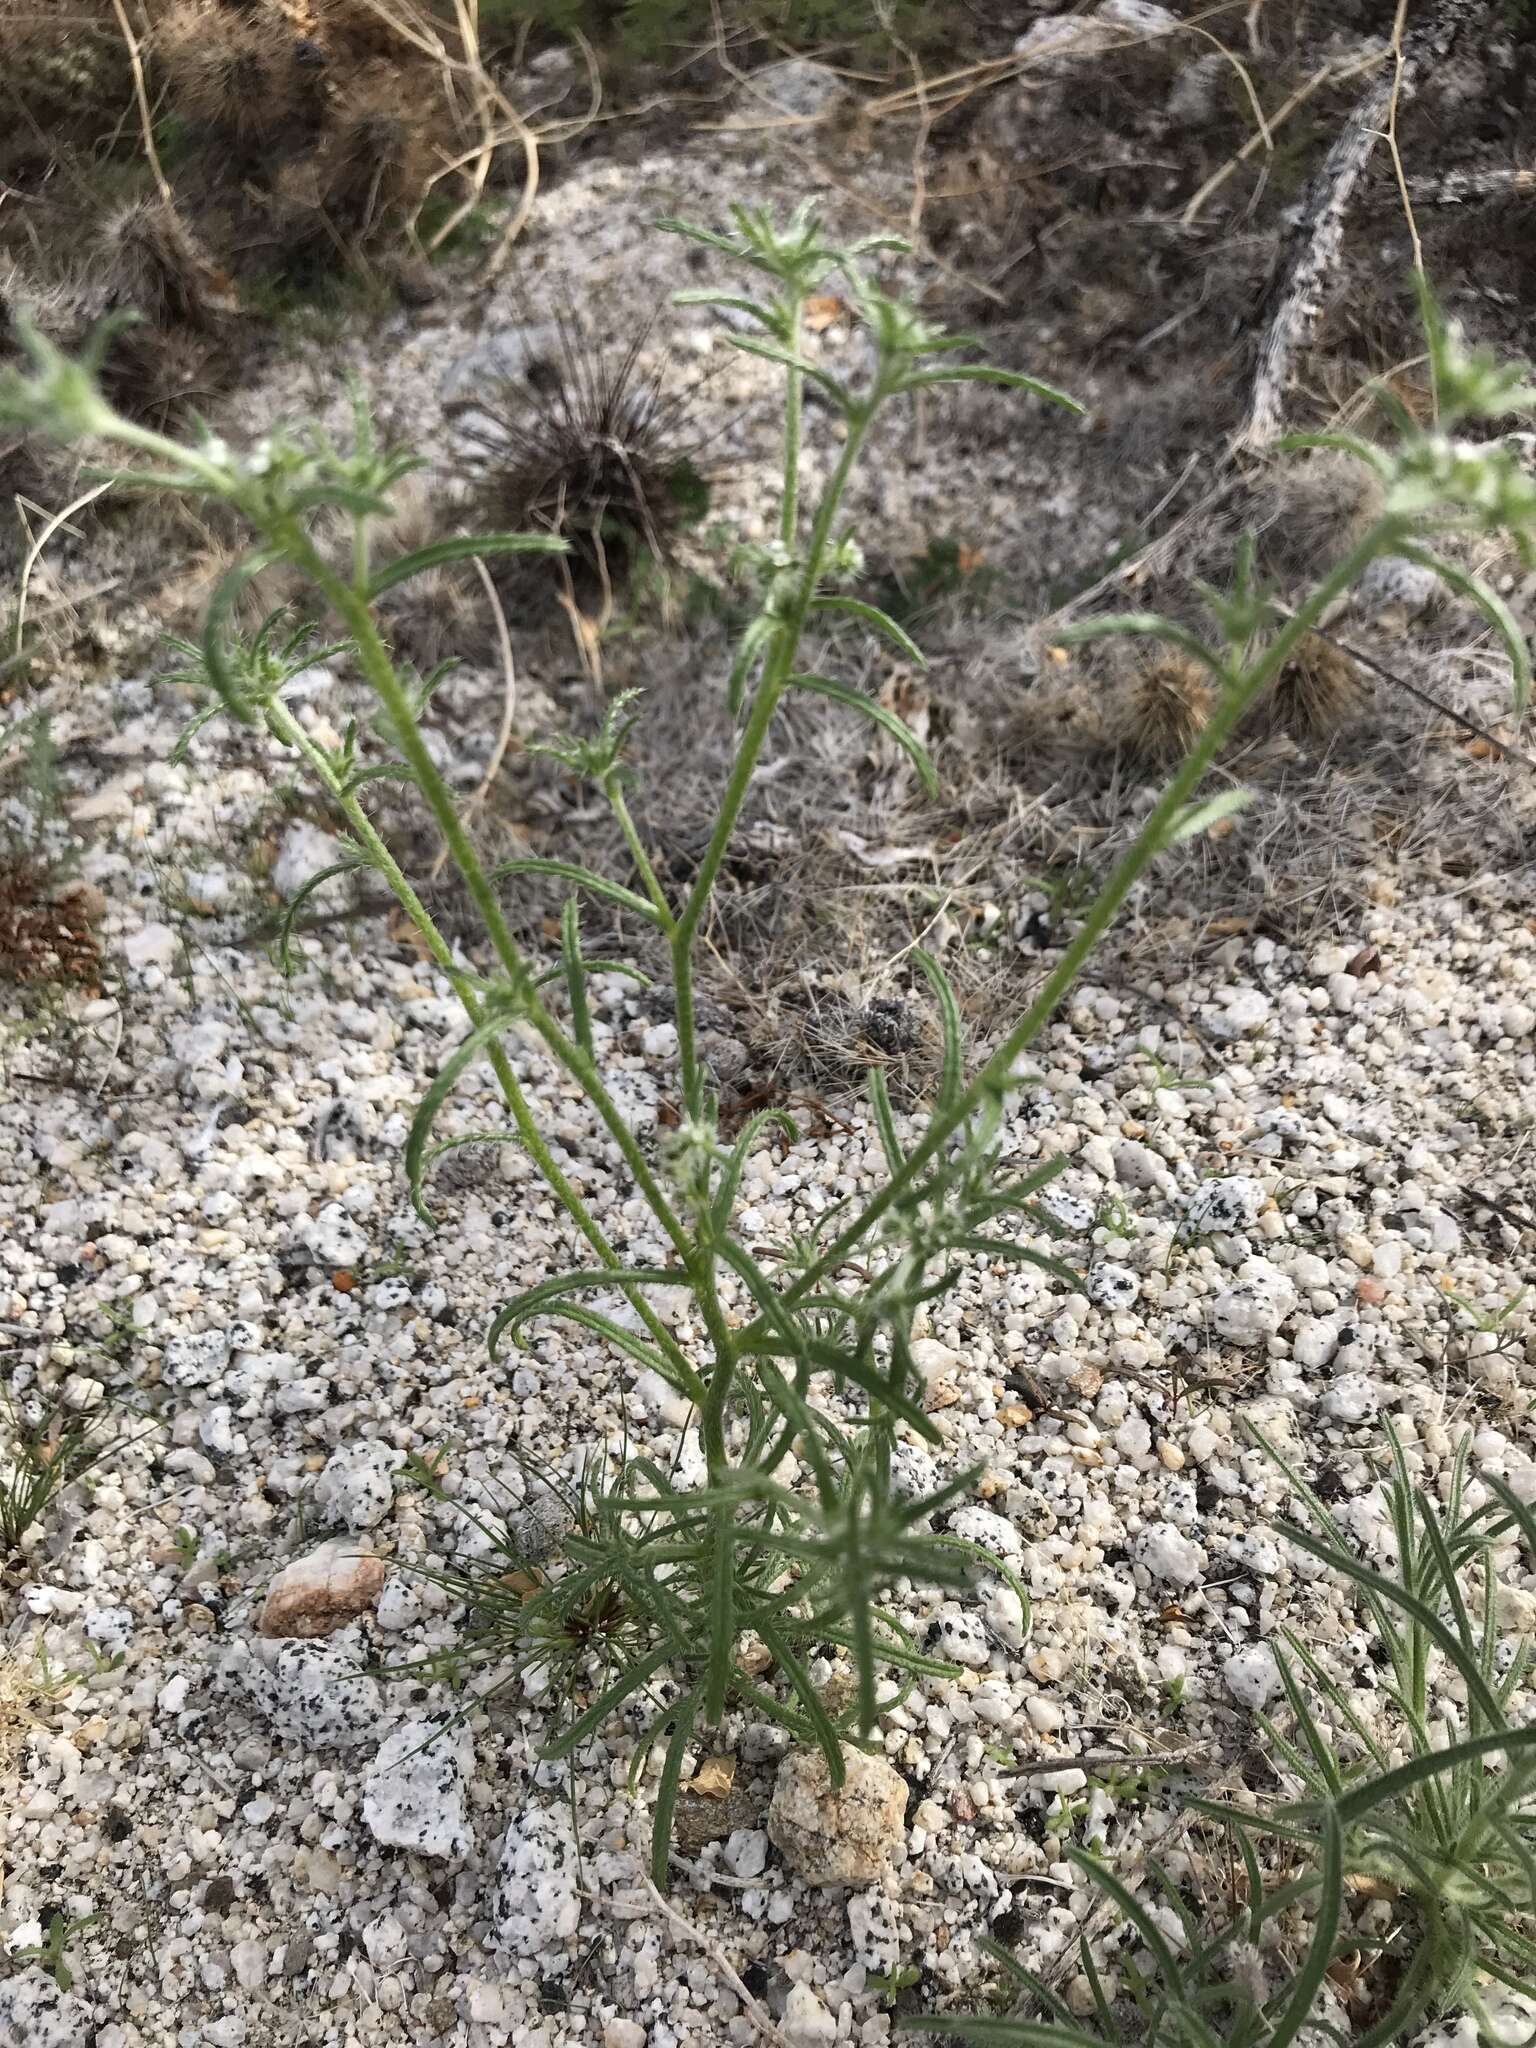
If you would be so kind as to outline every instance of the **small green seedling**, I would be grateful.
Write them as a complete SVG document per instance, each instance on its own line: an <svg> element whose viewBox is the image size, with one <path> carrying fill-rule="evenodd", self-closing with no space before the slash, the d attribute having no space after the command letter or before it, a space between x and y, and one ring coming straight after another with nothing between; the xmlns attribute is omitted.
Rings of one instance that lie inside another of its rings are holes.
<svg viewBox="0 0 1536 2048"><path fill-rule="evenodd" d="M75 1919L68 1918L56 1909L50 1914L41 1944L16 1949L11 1952L19 1959L35 1962L52 1977L59 1990L67 1992L72 1989L75 1978L67 1963L65 1954L68 1944L78 1935L98 1922L102 1916L94 1913Z"/></svg>

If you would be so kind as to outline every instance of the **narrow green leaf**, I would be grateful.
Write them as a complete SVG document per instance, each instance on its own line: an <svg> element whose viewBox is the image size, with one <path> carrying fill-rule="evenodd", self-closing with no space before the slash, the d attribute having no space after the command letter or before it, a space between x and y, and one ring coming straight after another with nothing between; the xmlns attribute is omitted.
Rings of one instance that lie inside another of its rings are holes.
<svg viewBox="0 0 1536 2048"><path fill-rule="evenodd" d="M1064 1849L1068 1859L1111 1899L1135 1930L1156 1961L1170 1990L1183 1999L1185 1988L1181 1968L1160 1928L1141 1901L1112 1870L1069 1843Z"/></svg>
<svg viewBox="0 0 1536 2048"><path fill-rule="evenodd" d="M985 364L949 366L917 373L904 379L900 388L910 390L947 383L978 382L1027 391L1080 416L1085 414L1086 407L1057 388L1037 378Z"/></svg>
<svg viewBox="0 0 1536 2048"><path fill-rule="evenodd" d="M691 1737L697 1713L697 1695L689 1692L670 1709L673 1725L663 1758L653 1812L651 1858L651 1878L658 1890L665 1893L668 1888L669 1862L675 1807L680 1785L682 1760Z"/></svg>
<svg viewBox="0 0 1536 2048"><path fill-rule="evenodd" d="M938 1113L944 1114L959 1097L963 1085L961 1024L958 1005L951 982L935 957L920 947L915 947L912 956L933 990L940 1009L943 1043L942 1076L938 1099Z"/></svg>
<svg viewBox="0 0 1536 2048"><path fill-rule="evenodd" d="M735 1554L731 1539L732 1507L723 1506L715 1511L710 1578L708 1584L709 1616L708 1620L705 1716L708 1723L716 1724L724 1714L733 1664L736 1633L735 1606Z"/></svg>
<svg viewBox="0 0 1536 2048"><path fill-rule="evenodd" d="M746 687L754 663L777 629L776 622L764 612L753 618L744 631L727 680L727 702L733 715L739 715L744 700Z"/></svg>
<svg viewBox="0 0 1536 2048"><path fill-rule="evenodd" d="M817 1743L826 1761L831 1784L836 1789L845 1784L846 1766L841 1740L807 1672L794 1653L780 1627L761 1617L757 1623L757 1631L789 1681L792 1690L803 1707Z"/></svg>
<svg viewBox="0 0 1536 2048"><path fill-rule="evenodd" d="M551 554L568 552L568 544L557 536L531 533L495 533L489 534L448 537L425 545L399 557L379 570L372 578L367 594L371 602L386 591L427 570L452 562L475 557L526 552Z"/></svg>
<svg viewBox="0 0 1536 2048"><path fill-rule="evenodd" d="M1475 1657L1424 1601L1394 1580L1298 1526L1280 1524L1279 1533L1346 1576L1385 1603L1409 1615L1423 1633L1434 1641L1461 1674L1478 1706L1491 1724L1502 1721L1497 1699L1483 1679ZM1493 1737L1490 1745L1497 1748L1500 1738ZM1451 1756L1450 1748L1436 1756Z"/></svg>
<svg viewBox="0 0 1536 2048"><path fill-rule="evenodd" d="M846 388L834 377L819 366L777 342L752 336L730 333L725 337L729 344L738 349L764 358L808 377L827 392L845 413L850 409L850 401Z"/></svg>
<svg viewBox="0 0 1536 2048"><path fill-rule="evenodd" d="M902 719L881 704L844 684L820 675L801 673L789 677L789 686L825 697L859 713L880 727L902 747L912 760L925 790L930 798L936 799L939 793L939 784L931 759L922 743Z"/></svg>
<svg viewBox="0 0 1536 2048"><path fill-rule="evenodd" d="M497 1312L488 1334L489 1355L495 1360L501 1340L510 1330L516 1343L518 1326L535 1316L547 1313L566 1296L611 1288L628 1295L652 1287L674 1288L687 1285L687 1276L680 1269L599 1267L555 1274L522 1292Z"/></svg>
<svg viewBox="0 0 1536 2048"><path fill-rule="evenodd" d="M1479 608L1503 641L1512 664L1515 709L1524 712L1529 699L1532 669L1528 642L1509 606L1482 577L1455 564L1429 550L1403 542L1396 547L1399 555L1430 569L1452 588Z"/></svg>
<svg viewBox="0 0 1536 2048"><path fill-rule="evenodd" d="M1330 1806L1323 1811L1323 1874L1315 1914L1315 1930L1305 1958L1292 1983L1280 2013L1273 2022L1268 2039L1271 2048L1289 2048L1305 2026L1336 1951L1343 1911L1344 1839L1338 1808Z"/></svg>
<svg viewBox="0 0 1536 2048"><path fill-rule="evenodd" d="M352 795L360 788L369 784L382 781L395 781L414 786L417 782L415 771L404 762L383 762L366 767L349 776L343 786L343 794Z"/></svg>
<svg viewBox="0 0 1536 2048"><path fill-rule="evenodd" d="M280 971L287 977L296 970L292 950L294 923L305 902L327 882L345 874L372 869L373 863L361 854L353 854L328 865L306 879L285 906L278 927L275 950Z"/></svg>
<svg viewBox="0 0 1536 2048"><path fill-rule="evenodd" d="M1203 665L1225 686L1229 678L1221 658L1194 634L1174 621L1158 614L1128 612L1101 615L1064 628L1052 636L1057 645L1075 645L1106 637L1152 638L1176 646Z"/></svg>
<svg viewBox="0 0 1536 2048"><path fill-rule="evenodd" d="M572 1723L558 1733L541 1751L541 1755L551 1760L559 1760L580 1746L628 1698L643 1687L668 1660L672 1653L669 1646L663 1645L624 1669L616 1680Z"/></svg>
<svg viewBox="0 0 1536 2048"><path fill-rule="evenodd" d="M1391 463L1381 450L1356 437L1341 433L1321 432L1293 432L1278 437L1268 445L1277 452L1296 452L1313 450L1341 452L1361 461L1385 476L1390 470Z"/></svg>
<svg viewBox="0 0 1536 2048"><path fill-rule="evenodd" d="M1206 799L1184 806L1170 821L1164 830L1160 844L1164 850L1183 841L1203 834L1222 819L1237 814L1252 802L1253 791L1245 788L1232 788L1218 793Z"/></svg>
<svg viewBox="0 0 1536 2048"><path fill-rule="evenodd" d="M494 1006L454 1049L424 1095L413 1118L407 1140L404 1158L413 1207L424 1222L432 1225L434 1220L424 1198L422 1180L427 1143L435 1120L462 1074L479 1058L486 1048L512 1026L516 1013L509 1009Z"/></svg>
<svg viewBox="0 0 1536 2048"><path fill-rule="evenodd" d="M659 926L660 921L653 905L636 893L577 864L555 859L525 856L499 863L491 872L491 879L496 880L523 874L538 874L562 879L587 890Z"/></svg>
<svg viewBox="0 0 1536 2048"><path fill-rule="evenodd" d="M296 493L284 508L300 516L310 511L336 507L349 511L356 517L388 517L392 509L386 496L337 483L322 483Z"/></svg>
<svg viewBox="0 0 1536 2048"><path fill-rule="evenodd" d="M221 579L210 598L204 618L200 642L203 664L209 679L229 713L245 724L255 723L255 708L241 696L237 677L229 662L225 642L225 627L246 586L279 558L276 549L257 549L235 564Z"/></svg>
<svg viewBox="0 0 1536 2048"><path fill-rule="evenodd" d="M578 1046L589 1058L593 1051L592 1025L586 987L585 966L580 955L579 912L577 898L566 898L561 917L561 947L563 971L572 1012L573 1026Z"/></svg>
<svg viewBox="0 0 1536 2048"><path fill-rule="evenodd" d="M674 291L671 296L672 304L685 307L696 306L733 310L757 320L769 334L782 343L785 338L783 322L775 310L749 297L703 288Z"/></svg>
<svg viewBox="0 0 1536 2048"><path fill-rule="evenodd" d="M883 1069L877 1065L871 1065L865 1071L872 1111L890 1172L894 1175L901 1171L905 1163L905 1155L896 1132L889 1092Z"/></svg>
<svg viewBox="0 0 1536 2048"><path fill-rule="evenodd" d="M885 611L860 599L840 594L830 593L816 596L811 605L811 612L843 614L857 619L891 642L918 667L924 669L928 666L926 658L907 632Z"/></svg>
<svg viewBox="0 0 1536 2048"><path fill-rule="evenodd" d="M1459 1763L1502 1753L1511 1756L1522 1756L1536 1752L1536 1727L1502 1729L1447 1745L1443 1750L1430 1750L1381 1776L1368 1778L1345 1793L1335 1804L1341 1825L1349 1826L1372 1816L1377 1808L1387 1806L1405 1792L1433 1778L1449 1773Z"/></svg>
<svg viewBox="0 0 1536 2048"><path fill-rule="evenodd" d="M723 1167L712 1205L711 1215L713 1227L717 1233L723 1233L728 1226L745 1163L760 1133L771 1124L777 1124L791 1143L799 1134L792 1116L785 1110L769 1108L756 1112L743 1126Z"/></svg>
<svg viewBox="0 0 1536 2048"><path fill-rule="evenodd" d="M446 679L461 663L460 658L454 657L440 663L420 682L413 699L413 715L419 720L436 691Z"/></svg>
<svg viewBox="0 0 1536 2048"><path fill-rule="evenodd" d="M741 260L742 253L730 237L675 217L659 217L650 224L658 231L674 234L702 245L736 260Z"/></svg>

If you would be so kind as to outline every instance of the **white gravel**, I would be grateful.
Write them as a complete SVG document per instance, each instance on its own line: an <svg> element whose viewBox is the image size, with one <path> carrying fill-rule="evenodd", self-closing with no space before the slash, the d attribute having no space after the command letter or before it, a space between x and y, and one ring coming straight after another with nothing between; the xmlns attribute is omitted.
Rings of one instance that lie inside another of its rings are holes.
<svg viewBox="0 0 1536 2048"><path fill-rule="evenodd" d="M643 1885L653 1770L628 1794L636 1725L615 1718L564 1769L539 1760L558 1703L524 1688L454 1691L412 1667L457 1642L461 1619L430 1575L485 1515L525 1501L520 1455L572 1476L625 1441L665 1461L697 1447L679 1402L583 1332L537 1326L527 1351L490 1365L480 1336L499 1302L571 1260L569 1233L512 1147L462 1151L435 1188L436 1233L407 1204L400 1161L411 1111L459 1030L452 992L379 919L309 937L288 985L246 933L324 851L273 800L290 766L257 735L211 728L170 763L184 705L125 677L71 702L57 735L110 750L111 778L84 788L85 874L111 901L104 935L120 978L86 1011L74 1069L25 1048L34 1081L1 1104L0 1320L18 1398L96 1385L155 1414L40 1531L6 1600L6 1688L27 1710L0 1730L11 1760L0 1933L15 1951L53 1910L90 1923L72 1939L73 1994L22 1962L0 1986L0 2040L48 2047L243 2048L286 2041L407 2048L744 2048L751 2029L724 1974L656 1912ZM1406 888L1382 869L1356 926L1292 946L1252 932L1222 939L1186 980L1079 989L1041 1040L1005 1135L1010 1166L1068 1161L1042 1202L1065 1234L1036 1240L1082 1279L973 1258L915 1346L942 1446L901 1446L896 1484L913 1493L976 1466L982 1477L943 1525L1005 1559L1029 1588L1034 1614L991 1572L940 1596L902 1588L897 1618L962 1675L918 1678L880 1722L886 1804L879 1873L813 1886L768 1839L778 1738L739 1712L707 1741L737 1760L741 1807L676 1870L677 1902L800 2043L888 2043L892 2015L867 1978L895 1959L924 1971L924 1997L976 1996L985 1978L976 1938L1000 1919L1031 1966L1069 1954L1088 1904L1064 1845L1098 1840L1131 1859L1178 1814L1181 1785L1113 1794L1072 1759L1134 1738L1183 1750L1202 1789L1242 1756L1277 1693L1276 1634L1292 1626L1371 1718L1382 1699L1344 1590L1276 1536L1289 1488L1248 1432L1263 1429L1371 1555L1384 1556L1383 1419L1390 1417L1423 1484L1443 1494L1457 1439L1472 1431L1471 1486L1494 1474L1536 1500L1529 1316L1479 1331L1452 1295L1490 1317L1520 1289L1536 1047L1536 945L1520 880L1494 871ZM674 157L567 172L541 203L540 234L581 258L599 300L628 307L637 221L648 211L715 210L709 167ZM879 1140L856 1106L829 1133L753 1154L743 1182L756 1244L780 1243L880 1178ZM255 1621L272 1574L331 1532L394 1561L377 1611L318 1641L265 1641ZM638 1264L665 1253L583 1110L528 1046L509 1040L518 1071L596 1214ZM644 1131L673 1087L666 1022L617 977L599 984L595 1048L614 1094ZM356 352L408 411L463 340L415 316ZM300 714L331 745L357 707L344 681L316 678ZM1513 1550L1501 1563L1500 1628L1529 1627L1536 1580ZM442 1133L480 1129L497 1114L486 1069L467 1075ZM551 1495L520 1506L530 1541L559 1539ZM1146 1047L1203 1085L1173 1091L1150 1080ZM744 403L772 373L732 364L724 399ZM654 285L692 282L679 247L661 244ZM447 1507L406 1466L407 1454L440 1462ZM917 532L944 530L919 492L900 511ZM1000 444L985 489L1010 490L1012 451ZM814 1675L836 1690L850 1674L830 1655Z"/></svg>

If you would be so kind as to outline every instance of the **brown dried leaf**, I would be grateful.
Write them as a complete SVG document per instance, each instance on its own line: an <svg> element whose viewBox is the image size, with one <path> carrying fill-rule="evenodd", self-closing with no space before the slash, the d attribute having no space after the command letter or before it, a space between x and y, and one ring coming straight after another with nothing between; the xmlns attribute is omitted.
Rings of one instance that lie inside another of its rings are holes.
<svg viewBox="0 0 1536 2048"><path fill-rule="evenodd" d="M701 1762L688 1788L692 1793L713 1798L726 1798L733 1788L736 1772L736 1758L718 1755L706 1758Z"/></svg>

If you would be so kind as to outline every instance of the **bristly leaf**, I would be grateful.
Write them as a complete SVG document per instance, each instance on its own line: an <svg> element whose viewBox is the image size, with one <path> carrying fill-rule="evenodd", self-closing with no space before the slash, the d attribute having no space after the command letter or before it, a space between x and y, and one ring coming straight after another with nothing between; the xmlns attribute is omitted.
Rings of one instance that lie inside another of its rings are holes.
<svg viewBox="0 0 1536 2048"><path fill-rule="evenodd" d="M236 667L231 663L225 641L225 629L230 616L247 586L280 558L274 548L256 548L224 575L209 601L201 636L201 651L206 675L229 713L243 724L255 724L259 707L244 694Z"/></svg>
<svg viewBox="0 0 1536 2048"><path fill-rule="evenodd" d="M1002 387L1025 390L1076 415L1084 415L1086 407L1057 388L1039 379L986 364L955 365L919 372L905 379L900 388L910 390L947 383L980 382Z"/></svg>
<svg viewBox="0 0 1536 2048"><path fill-rule="evenodd" d="M939 1114L946 1113L958 1099L963 1085L962 1038L959 1010L952 984L936 958L921 947L913 948L913 958L932 988L939 1005L943 1042L943 1065L937 1107Z"/></svg>
<svg viewBox="0 0 1536 2048"><path fill-rule="evenodd" d="M653 1810L651 1870L652 1882L663 1893L668 1889L669 1861L675 1806L680 1785L682 1761L692 1734L699 1704L697 1692L689 1692L667 1709L672 1725L672 1731L665 1750Z"/></svg>
<svg viewBox="0 0 1536 2048"><path fill-rule="evenodd" d="M890 641L919 668L927 668L927 659L908 633L882 609L857 598L835 593L825 593L816 595L811 606L812 613L840 613L857 619Z"/></svg>
<svg viewBox="0 0 1536 2048"><path fill-rule="evenodd" d="M451 1053L419 1104L409 1130L404 1160L414 1210L428 1226L434 1222L423 1193L426 1146L436 1119L461 1075L514 1024L520 1012L514 1005L504 1002L494 1005Z"/></svg>
<svg viewBox="0 0 1536 2048"><path fill-rule="evenodd" d="M1511 660L1516 711L1523 713L1529 701L1532 670L1529 642L1505 600L1480 576L1453 563L1433 551L1405 542L1398 545L1398 554L1429 569L1480 610L1497 632Z"/></svg>
<svg viewBox="0 0 1536 2048"><path fill-rule="evenodd" d="M359 851L323 868L306 879L285 906L279 925L275 945L275 950L280 971L286 976L291 976L295 970L292 943L295 920L305 902L327 882L343 875L373 868L373 862Z"/></svg>
<svg viewBox="0 0 1536 2048"><path fill-rule="evenodd" d="M733 333L727 337L730 345L741 351L761 357L806 376L827 392L841 410L846 413L852 407L852 400L846 387L836 378L817 364L776 342L752 336Z"/></svg>
<svg viewBox="0 0 1536 2048"><path fill-rule="evenodd" d="M527 533L494 533L448 537L425 545L395 559L376 572L370 581L368 593L370 601L424 571L467 558L516 553L568 553L568 544L556 535Z"/></svg>
<svg viewBox="0 0 1536 2048"><path fill-rule="evenodd" d="M789 686L822 696L859 713L877 725L899 744L912 760L925 791L933 800L939 796L939 783L931 759L921 741L899 717L877 701L837 681L820 675L802 673L789 677Z"/></svg>
<svg viewBox="0 0 1536 2048"><path fill-rule="evenodd" d="M1246 788L1233 788L1183 807L1168 823L1160 841L1164 848L1169 848L1185 840L1205 833L1222 820L1237 814L1251 803L1254 793Z"/></svg>
<svg viewBox="0 0 1536 2048"><path fill-rule="evenodd" d="M1178 647L1209 670L1218 681L1225 684L1231 679L1220 657L1194 634L1174 621L1156 613L1116 613L1098 616L1061 629L1052 635L1058 645L1080 644L1104 637L1130 637L1153 638Z"/></svg>
<svg viewBox="0 0 1536 2048"><path fill-rule="evenodd" d="M565 880L585 889L643 918L650 924L659 926L660 921L655 907L635 892L577 864L555 859L527 856L500 862L491 872L491 880L497 880L522 874L537 874Z"/></svg>
<svg viewBox="0 0 1536 2048"><path fill-rule="evenodd" d="M593 1051L592 1023L586 983L587 967L580 953L579 912L577 898L566 898L561 917L561 957L576 1041L581 1050L590 1058Z"/></svg>

